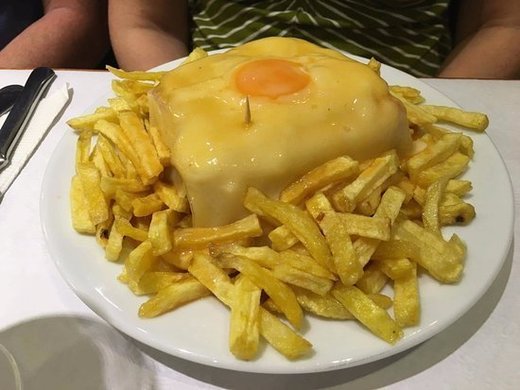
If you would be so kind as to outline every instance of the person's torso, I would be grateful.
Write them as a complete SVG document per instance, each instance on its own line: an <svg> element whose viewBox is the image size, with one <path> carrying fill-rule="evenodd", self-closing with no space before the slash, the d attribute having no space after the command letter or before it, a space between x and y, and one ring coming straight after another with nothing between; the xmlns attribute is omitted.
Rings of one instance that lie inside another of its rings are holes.
<svg viewBox="0 0 520 390"><path fill-rule="evenodd" d="M230 47L256 39L271 36L285 36L302 38L322 46L341 50L364 57L374 57L380 61L417 76L434 76L452 47L448 25L448 12L449 0L368 0L364 1L336 0L189 0L192 22L192 37L193 45L209 50Z"/></svg>

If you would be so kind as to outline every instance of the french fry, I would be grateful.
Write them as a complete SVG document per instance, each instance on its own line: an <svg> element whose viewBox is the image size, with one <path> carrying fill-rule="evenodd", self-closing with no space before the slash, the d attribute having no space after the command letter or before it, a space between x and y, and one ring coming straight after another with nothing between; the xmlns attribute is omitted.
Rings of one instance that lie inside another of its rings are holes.
<svg viewBox="0 0 520 390"><path fill-rule="evenodd" d="M337 280L337 277L331 272L327 269L320 265L316 260L311 257L293 250L285 250L280 253L281 262L287 264L295 268L309 273L317 277L329 279L333 281Z"/></svg>
<svg viewBox="0 0 520 390"><path fill-rule="evenodd" d="M125 177L125 168L114 148L108 139L102 135L98 135L96 146L99 149L105 161L111 172L114 177Z"/></svg>
<svg viewBox="0 0 520 390"><path fill-rule="evenodd" d="M474 206L466 202L460 201L460 202L449 204L442 204L439 208L439 215L441 225L467 224L475 218L476 214Z"/></svg>
<svg viewBox="0 0 520 390"><path fill-rule="evenodd" d="M140 180L136 179L123 178L107 177L101 177L100 185L103 192L107 197L112 198L114 197L118 189L124 190L124 191L132 193L139 193L148 191L150 187L143 184Z"/></svg>
<svg viewBox="0 0 520 390"><path fill-rule="evenodd" d="M138 197L132 200L132 207L134 215L138 217L142 217L150 215L154 213L163 209L164 204L160 198L156 193L152 193L143 197Z"/></svg>
<svg viewBox="0 0 520 390"><path fill-rule="evenodd" d="M207 247L211 244L229 242L247 238L260 236L263 232L259 222L258 217L254 214L251 215L230 224L216 227L200 228L186 228L174 230L174 246L177 248L202 248Z"/></svg>
<svg viewBox="0 0 520 390"><path fill-rule="evenodd" d="M170 151L166 144L163 141L161 137L158 129L154 126L149 126L148 131L156 150L160 163L165 167L170 165Z"/></svg>
<svg viewBox="0 0 520 390"><path fill-rule="evenodd" d="M327 212L319 222L320 227L324 234L327 242L331 250L336 272L342 282L346 285L352 285L363 275L363 268L359 261L357 254L353 246L344 221L334 212Z"/></svg>
<svg viewBox="0 0 520 390"><path fill-rule="evenodd" d="M141 178L147 178L147 175L132 144L124 132L120 125L104 120L97 120L94 125L94 130L108 138L131 163Z"/></svg>
<svg viewBox="0 0 520 390"><path fill-rule="evenodd" d="M455 152L455 153L442 162L435 165L419 173L416 178L416 183L422 187L427 187L436 181L442 179L452 179L460 175L466 168L469 162L469 157L459 152Z"/></svg>
<svg viewBox="0 0 520 390"><path fill-rule="evenodd" d="M128 103L127 101L120 97L115 97L117 98L112 98L108 99L108 103L109 103L111 110L112 108L115 112L124 111L130 111L132 108Z"/></svg>
<svg viewBox="0 0 520 390"><path fill-rule="evenodd" d="M166 72L162 71L158 72L142 71L135 71L129 72L118 69L107 65L106 69L117 77L122 79L139 80L155 81L159 81Z"/></svg>
<svg viewBox="0 0 520 390"><path fill-rule="evenodd" d="M406 109L408 119L412 124L420 126L424 126L432 124L436 122L437 118L433 115L427 111L422 108L422 105L416 105L408 101L406 98L396 91L395 91L391 94L399 99L403 104Z"/></svg>
<svg viewBox="0 0 520 390"><path fill-rule="evenodd" d="M261 290L245 276L241 275L235 282L234 294L231 306L231 310L229 340L230 351L238 358L244 360L250 360L255 357L258 349L259 341L259 317Z"/></svg>
<svg viewBox="0 0 520 390"><path fill-rule="evenodd" d="M193 250L189 249L185 250L174 248L172 250L160 256L167 263L172 265L179 269L187 271L193 257Z"/></svg>
<svg viewBox="0 0 520 390"><path fill-rule="evenodd" d="M374 217L379 218L388 218L392 227L400 211L406 196L403 191L396 187L391 186L384 193ZM367 264L375 250L376 250L381 241L373 238L360 237L354 241L353 245L358 257L359 262L363 267Z"/></svg>
<svg viewBox="0 0 520 390"><path fill-rule="evenodd" d="M407 274L401 277L394 279L394 314L397 324L402 327L418 325L420 316L420 305L418 285L417 274L417 266L415 262L412 262L412 268Z"/></svg>
<svg viewBox="0 0 520 390"><path fill-rule="evenodd" d="M429 105L421 105L422 109L436 117L439 120L454 123L479 132L483 132L489 125L489 119L485 114L476 112L469 112L456 108L452 107Z"/></svg>
<svg viewBox="0 0 520 390"><path fill-rule="evenodd" d="M164 169L160 161L155 148L150 137L146 131L143 123L136 113L132 111L123 111L118 113L121 128L123 132L130 141L131 144L137 155L140 162L138 171L143 182L147 183L156 178Z"/></svg>
<svg viewBox="0 0 520 390"><path fill-rule="evenodd" d="M332 295L346 307L353 315L356 319L364 325L374 334L389 343L394 344L403 336L403 332L399 326L388 314L385 310L378 306L367 296L360 290L354 286L347 287L337 283L332 290Z"/></svg>
<svg viewBox="0 0 520 390"><path fill-rule="evenodd" d="M413 178L415 176L420 172L435 165L444 161L459 149L461 141L461 135L459 134L449 133L442 136L440 140L428 146L422 151L412 156L406 163L406 167Z"/></svg>
<svg viewBox="0 0 520 390"><path fill-rule="evenodd" d="M96 228L90 216L88 203L86 199L80 177L76 175L72 177L69 198L70 196L70 203L72 222L73 227L78 233L95 234Z"/></svg>
<svg viewBox="0 0 520 390"><path fill-rule="evenodd" d="M141 242L148 240L148 231L134 227L128 220L121 218L115 219L115 225L120 234Z"/></svg>
<svg viewBox="0 0 520 390"><path fill-rule="evenodd" d="M304 310L318 316L326 318L341 320L349 320L354 318L350 312L337 300L330 294L320 295L306 289L295 287L293 286L298 302Z"/></svg>
<svg viewBox="0 0 520 390"><path fill-rule="evenodd" d="M174 220L175 216L173 210L165 210L161 211L153 212L148 232L148 238L152 245L154 256L159 256L169 252L173 246L171 237L172 235Z"/></svg>
<svg viewBox="0 0 520 390"><path fill-rule="evenodd" d="M209 295L210 294L209 290L193 277L188 277L174 283L158 291L158 293L140 306L139 311L139 317L152 318L174 309L182 305Z"/></svg>
<svg viewBox="0 0 520 390"><path fill-rule="evenodd" d="M406 277L411 272L414 267L414 262L412 262L406 258L385 258L385 259L377 261L378 268L387 276L391 279L394 280Z"/></svg>
<svg viewBox="0 0 520 390"><path fill-rule="evenodd" d="M246 276L254 283L265 291L282 311L292 325L297 329L301 327L303 318L303 314L301 309L292 290L286 285L280 281L268 270L258 265L254 262L245 258L233 257L224 257L219 260L220 265L225 268L233 268L237 270L242 274Z"/></svg>
<svg viewBox="0 0 520 390"><path fill-rule="evenodd" d="M93 165L87 164L83 164L78 167L78 176L83 190L82 192L88 206L88 211L92 222L95 226L105 221L109 218L109 211L108 204L101 189L101 177L99 171Z"/></svg>
<svg viewBox="0 0 520 390"><path fill-rule="evenodd" d="M354 181L332 195L332 202L335 208L343 212L351 212L355 209L357 202L364 199L376 188L397 171L399 160L394 150L384 156L375 159L369 167L362 171Z"/></svg>
<svg viewBox="0 0 520 390"><path fill-rule="evenodd" d="M342 156L327 162L317 167L306 174L298 180L290 185L281 192L280 197L280 201L291 203L296 205L302 202L306 197L323 188L338 181L347 179L358 173L359 167L358 162L347 156Z"/></svg>
<svg viewBox="0 0 520 390"><path fill-rule="evenodd" d="M419 248L418 254L412 254L414 260L429 272L433 277L442 282L447 283L453 283L458 281L462 275L463 267L463 257L460 252L454 251L450 245L440 237L434 233L430 232L409 220L401 221L397 226L396 233L398 239L411 242L415 246Z"/></svg>
<svg viewBox="0 0 520 390"><path fill-rule="evenodd" d="M72 128L77 131L88 130L94 130L95 124L101 120L113 122L117 120L117 114L113 109L109 109L101 111L91 114L89 114L71 119L66 122Z"/></svg>
<svg viewBox="0 0 520 390"><path fill-rule="evenodd" d="M376 216L372 217L368 217L363 215L348 213L338 213L338 216L342 221L346 227L348 234L362 237L366 237L386 241L390 239L390 225L391 221L389 218Z"/></svg>
<svg viewBox="0 0 520 390"><path fill-rule="evenodd" d="M309 355L312 349L312 344L304 338L293 331L276 317L263 308L260 308L259 316L260 332L263 337L279 352L285 356L288 360L295 360Z"/></svg>
<svg viewBox="0 0 520 390"><path fill-rule="evenodd" d="M311 351L312 345L279 320L265 309L259 308L259 324L260 334L278 351L286 357L291 360L297 359L306 355ZM213 262L208 254L199 251L195 253L189 268L189 272L199 280L203 284L221 301L228 306L231 306L233 297L233 286L227 274Z"/></svg>
<svg viewBox="0 0 520 390"><path fill-rule="evenodd" d="M317 276L303 270L294 267L288 264L280 264L273 267L273 275L280 280L286 283L303 288L323 296L329 292L333 285L333 280L326 278Z"/></svg>
<svg viewBox="0 0 520 390"><path fill-rule="evenodd" d="M288 249L295 245L295 244L299 242L298 238L284 225L281 225L269 232L268 237L272 244L272 248L279 251Z"/></svg>
<svg viewBox="0 0 520 390"><path fill-rule="evenodd" d="M377 263L370 263L364 268L364 272L361 278L356 282L356 286L360 289L367 294L372 294L379 293L387 283L388 278L384 272L382 271Z"/></svg>
<svg viewBox="0 0 520 390"><path fill-rule="evenodd" d="M146 271L139 281L138 286L139 294L154 294L167 287L179 281L186 279L193 278L189 273L185 272L159 271ZM162 263L156 263L157 265Z"/></svg>
<svg viewBox="0 0 520 390"><path fill-rule="evenodd" d="M117 222L112 224L109 235L107 244L105 248L105 256L107 260L112 261L118 261L123 247L123 243L124 235L118 230L117 226ZM115 219L119 219L119 216L115 216Z"/></svg>
<svg viewBox="0 0 520 390"><path fill-rule="evenodd" d="M441 236L441 223L439 207L448 181L441 179L431 184L427 189L425 194L425 198L422 215L423 226L428 230Z"/></svg>
<svg viewBox="0 0 520 390"><path fill-rule="evenodd" d="M128 280L129 287L132 289L137 288L140 279L144 274L144 273L150 269L156 260L152 253L152 244L148 241L144 241L133 250L131 252L125 262L124 266Z"/></svg>
<svg viewBox="0 0 520 390"><path fill-rule="evenodd" d="M414 88L406 86L391 85L390 87L390 91L401 96L409 102L413 104L418 104L424 102L424 98L421 95L420 91Z"/></svg>
<svg viewBox="0 0 520 390"><path fill-rule="evenodd" d="M154 190L164 204L166 204L169 208L178 212L184 213L189 211L188 201L185 196L181 196L175 187L166 184L159 181L154 184Z"/></svg>
<svg viewBox="0 0 520 390"><path fill-rule="evenodd" d="M78 139L76 143L76 153L75 157L76 167L76 173L80 165L87 164L89 163L92 140L93 132L88 130L84 130L79 133Z"/></svg>
<svg viewBox="0 0 520 390"><path fill-rule="evenodd" d="M255 210L259 211L261 216L268 216L287 226L292 232L307 249L312 256L324 267L332 271L334 270L331 253L323 236L318 227L309 215L302 210L293 205L282 202L269 199L259 191L253 188L249 188L246 195L244 202L245 207L251 211L255 212Z"/></svg>

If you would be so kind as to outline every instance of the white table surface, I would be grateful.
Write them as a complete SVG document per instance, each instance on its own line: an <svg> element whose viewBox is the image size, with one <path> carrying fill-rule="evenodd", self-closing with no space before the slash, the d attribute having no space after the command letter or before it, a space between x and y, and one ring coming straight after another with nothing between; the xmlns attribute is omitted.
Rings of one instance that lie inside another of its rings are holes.
<svg viewBox="0 0 520 390"><path fill-rule="evenodd" d="M64 123L66 119L80 114L97 100L100 92L106 90L110 76L105 72L59 71L56 83L68 82L75 92L71 102L0 203L0 340L11 342L22 373L25 389L210 389L222 388L277 389L287 388L302 389L332 388L337 389L514 389L520 381L520 240L515 240L502 270L489 290L471 310L443 332L413 349L382 361L339 371L298 375L266 375L241 373L204 366L162 354L121 335L96 315L77 298L58 272L46 248L40 224L40 189L46 165L63 132L68 131ZM468 110L487 112L491 122L489 135L503 156L514 185L516 212L515 239L519 231L520 147L520 81L437 80L425 79L428 83ZM28 71L0 71L0 86L25 82ZM8 389L12 382L0 368L0 389Z"/></svg>

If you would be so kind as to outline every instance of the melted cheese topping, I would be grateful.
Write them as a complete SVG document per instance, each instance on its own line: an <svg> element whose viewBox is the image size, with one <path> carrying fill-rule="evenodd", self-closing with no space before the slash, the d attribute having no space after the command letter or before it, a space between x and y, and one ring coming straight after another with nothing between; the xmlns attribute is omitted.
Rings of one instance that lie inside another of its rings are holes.
<svg viewBox="0 0 520 390"><path fill-rule="evenodd" d="M165 75L158 86L150 93L150 113L152 124L157 125L172 151L172 162L184 184L192 210L194 226L212 226L229 223L248 214L241 204L248 186L253 186L276 198L283 188L317 165L344 154L360 160L371 158L391 149L397 149L399 153L407 150L411 144L405 112L401 104L389 94L387 84L368 67L331 50L324 49L304 41L290 38L268 38L252 42L222 54L216 54L183 65Z"/></svg>

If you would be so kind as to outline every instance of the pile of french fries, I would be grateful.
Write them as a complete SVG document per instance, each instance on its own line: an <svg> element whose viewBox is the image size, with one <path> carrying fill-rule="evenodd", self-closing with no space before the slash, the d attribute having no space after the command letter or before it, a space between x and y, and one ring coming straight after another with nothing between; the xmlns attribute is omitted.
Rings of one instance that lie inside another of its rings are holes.
<svg viewBox="0 0 520 390"><path fill-rule="evenodd" d="M390 86L391 93L402 101L407 110L415 153L405 157L390 151L369 161L356 161L347 156L341 156L313 169L281 192L279 199L270 199L255 188L249 188L242 204L251 214L229 225L209 228L192 227L186 195L169 181L170 153L156 128L150 126L147 93L160 82L163 72L126 72L110 68L116 77L111 86L115 96L92 114L72 119L67 123L77 132L76 173L71 182L70 199L73 228L80 233L94 235L109 261L121 263L120 279L135 295L148 295L149 299L139 307L139 316L149 318L161 315L190 302L212 295L230 309L229 349L239 359L249 360L258 357L260 339L264 339L289 360L308 357L313 347L299 332L305 314L340 321L359 321L369 332L394 345L403 335L403 329L420 323L420 295L419 274L428 274L442 283L456 283L462 278L466 250L464 242L455 234L448 238L443 236L442 226L469 223L475 216L475 209L463 199L472 188L471 182L458 178L466 169L473 155L473 144L470 136L438 126L442 122L449 122L479 131L486 129L487 117L482 114L424 104L419 91L410 87ZM372 60L369 64L377 73L380 65Z"/></svg>

